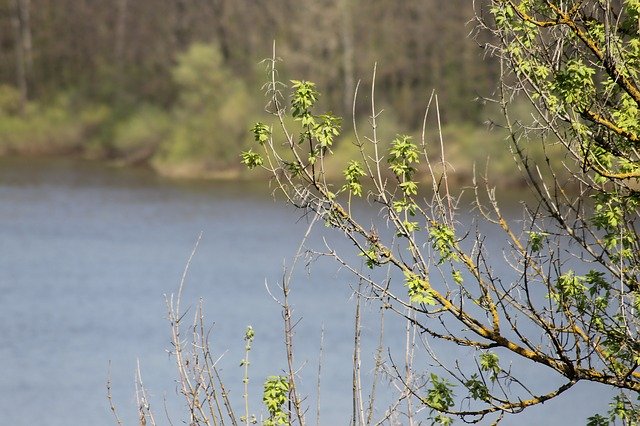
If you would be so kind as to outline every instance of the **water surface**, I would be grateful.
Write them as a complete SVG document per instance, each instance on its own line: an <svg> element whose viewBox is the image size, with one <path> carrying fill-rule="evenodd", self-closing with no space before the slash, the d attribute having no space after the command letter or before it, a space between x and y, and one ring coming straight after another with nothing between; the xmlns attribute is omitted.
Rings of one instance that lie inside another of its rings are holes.
<svg viewBox="0 0 640 426"><path fill-rule="evenodd" d="M223 356L220 366L239 406L242 372L238 365L243 355L243 333L249 323L256 331L251 369L252 411L260 415L260 388L265 376L281 373L285 366L282 345L282 328L279 308L265 290L265 281L275 287L282 275L283 264L289 265L308 223L293 210L273 201L266 183L206 183L191 181L167 181L141 169L115 169L87 162L1 159L0 172L0 321L3 325L3 342L0 346L0 416L4 425L115 425L106 396L106 381L110 370L114 401L125 424L136 424L134 373L138 359L160 424L168 424L162 415L164 398L175 423L180 425L182 400L177 394L173 361L165 352L170 346L164 296L176 291L182 271L199 233L203 236L188 277L182 306L193 308L202 296L208 320L212 323L214 351ZM351 360L354 305L346 276L330 261L314 263L311 276L301 271L294 280L292 297L296 315L303 318L297 329L298 361L303 364L302 387L309 394L310 418L315 419L315 378L321 327L325 328L325 348L322 381L322 424L348 424L351 407ZM539 424L543 419L551 424L584 424L588 415L606 410L608 399L596 396L601 389L584 385L571 395L527 411L525 415L505 420L503 424ZM363 354L365 375L369 372L376 339L375 306L366 311ZM387 338L389 346L403 344L399 327L390 331ZM465 357L470 352L457 349L449 355ZM313 234L312 243L322 245L321 235ZM348 249L348 243L342 241L336 248Z"/></svg>

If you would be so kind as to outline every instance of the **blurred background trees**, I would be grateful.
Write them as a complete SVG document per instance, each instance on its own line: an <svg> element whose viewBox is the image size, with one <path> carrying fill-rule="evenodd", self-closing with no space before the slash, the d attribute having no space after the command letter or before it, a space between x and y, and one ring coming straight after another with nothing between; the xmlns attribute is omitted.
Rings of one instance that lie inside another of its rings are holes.
<svg viewBox="0 0 640 426"><path fill-rule="evenodd" d="M138 163L159 155L154 164L162 164L165 159L178 157L175 138L199 139L195 144L219 144L207 153L220 156L215 165L238 152L239 128L246 129L256 111L250 111L245 100L247 93L258 94L264 75L258 61L270 55L273 41L277 43L279 56L285 59L282 76L314 80L324 91L323 105L330 106L335 114L350 117L355 84L359 79L368 80L374 63L378 62L378 101L393 111L393 119L408 129L420 127L424 106L432 90L438 91L444 122L463 122L477 126L484 120L481 105L473 99L491 92L497 78L497 65L490 60L484 60L475 40L466 36L472 31L473 3L467 0L408 0L401 2L385 0L149 0L98 2L86 0L1 0L0 9L1 97L0 152L49 152L47 141L19 132L23 126L59 129L66 149L98 157L130 157ZM186 124L183 117L195 112L188 98L198 91L211 111L222 108L226 118L197 126L193 115ZM137 128L132 121L153 121L149 135L126 134L126 130ZM190 66L204 80L185 84L184 79ZM56 108L60 116L53 124L44 117L48 108ZM161 123L181 125L183 130L168 129ZM238 129L218 128L230 120ZM197 60L198 53L188 50L197 44L203 56ZM117 138L132 139L133 146L128 147ZM225 133L214 142L207 139L217 133ZM215 96L227 98L223 101L214 101ZM88 122L77 123L79 115ZM197 146L186 149L197 153ZM167 137L175 142L162 141Z"/></svg>

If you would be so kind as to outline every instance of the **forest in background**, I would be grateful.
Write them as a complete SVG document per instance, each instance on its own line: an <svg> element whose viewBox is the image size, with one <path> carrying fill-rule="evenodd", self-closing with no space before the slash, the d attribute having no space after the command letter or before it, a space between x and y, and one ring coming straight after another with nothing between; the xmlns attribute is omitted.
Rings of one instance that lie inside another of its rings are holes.
<svg viewBox="0 0 640 426"><path fill-rule="evenodd" d="M500 137L488 136L482 129L489 113L478 98L491 95L498 81L498 65L469 34L474 32L472 0L408 0L400 2L383 0L187 0L1 0L0 7L0 153L6 155L36 155L67 154L149 165L164 174L180 176L219 175L238 169L238 154L251 139L247 129L263 112L262 86L266 77L260 60L270 56L274 40L281 63L280 80L301 79L314 81L322 93L321 106L345 118L344 129L349 129L355 85L361 80L357 121L366 123L372 71L377 62L376 99L391 139L396 133L410 133L419 130L430 94L436 90L450 154L464 151L467 163L494 150L497 156L508 154L503 144L488 145Z"/></svg>

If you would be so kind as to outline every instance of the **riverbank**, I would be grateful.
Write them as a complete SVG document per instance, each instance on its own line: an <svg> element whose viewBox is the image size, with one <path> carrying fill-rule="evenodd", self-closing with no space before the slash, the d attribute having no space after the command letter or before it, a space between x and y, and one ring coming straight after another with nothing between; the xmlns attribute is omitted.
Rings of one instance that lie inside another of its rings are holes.
<svg viewBox="0 0 640 426"><path fill-rule="evenodd" d="M147 168L162 176L178 179L232 180L251 180L268 176L259 172L249 172L240 163L240 153L254 145L249 129L255 121L273 122L273 117L260 113L251 113L246 89L236 86L227 101L205 97L198 100L197 105L182 106L169 110L150 105L141 105L124 110L69 95L61 95L47 102L30 102L20 110L17 91L7 86L0 86L0 156L35 158L44 157L64 157L100 161L118 167L138 167ZM436 170L442 172L442 147L450 183L460 186L472 185L474 174L488 177L492 186L504 187L522 184L523 180L514 163L509 142L504 131L487 129L481 126L465 123L455 123L443 126L441 146L439 133L429 130L425 138L426 150ZM355 132L348 123L344 123L341 136L335 140L331 155L325 159L326 178L338 182L343 181L343 171L350 160L360 158ZM376 132L383 152L389 148L391 140L399 134L413 134L415 142L421 140L421 131L408 132L389 115L381 115ZM541 146L532 143L527 146L529 159L540 164L545 163L545 156ZM371 128L367 120L361 120L358 126L360 141L370 137ZM430 175L424 160L418 167L421 180L427 181ZM244 109L250 113L237 114ZM290 123L293 131L297 123Z"/></svg>
<svg viewBox="0 0 640 426"><path fill-rule="evenodd" d="M128 150L108 149L119 144L112 141L108 147L92 138L90 130L80 122L68 127L64 124L46 133L35 127L35 137L21 141L18 136L0 139L0 157L30 159L40 161L63 159L82 160L104 164L116 168L149 170L161 177L182 180L210 180L233 181L261 180L269 177L267 173L254 170L249 172L240 162L240 149L233 155L227 154L224 161L211 156L178 160L163 155L161 143L149 140L148 145ZM446 127L443 131L443 144L449 181L453 185L460 187L472 185L474 174L479 177L487 174L492 186L503 187L517 187L525 182L514 164L508 141L504 137L486 130L468 125ZM334 149L332 155L325 159L326 179L338 182L344 180L343 171L350 160L360 158L361 154L354 142L355 138L352 133L347 132ZM436 172L442 173L439 136L433 133L427 139L429 157ZM419 166L418 179L426 183L430 180L427 165L422 162ZM251 136L247 131L246 140L234 145L248 147ZM392 140L391 132L384 137L383 141ZM382 142L382 149L388 149L389 142ZM544 156L533 153L532 158L539 157L543 162Z"/></svg>

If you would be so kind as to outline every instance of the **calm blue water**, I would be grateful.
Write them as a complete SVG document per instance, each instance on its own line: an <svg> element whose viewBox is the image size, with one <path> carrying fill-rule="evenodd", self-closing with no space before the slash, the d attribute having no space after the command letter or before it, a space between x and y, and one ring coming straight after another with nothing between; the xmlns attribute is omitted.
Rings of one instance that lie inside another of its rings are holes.
<svg viewBox="0 0 640 426"><path fill-rule="evenodd" d="M285 369L280 310L265 290L265 281L275 287L282 275L283 264L289 264L307 227L304 218L271 198L266 184L170 182L140 170L117 170L79 161L0 160L0 322L3 331L0 347L0 425L115 425L107 400L106 384L110 366L113 396L120 417L127 424L136 424L134 373L138 359L159 424L165 424L163 399L176 425L180 424L183 400L177 395L173 360L165 352L171 345L163 295L175 292L186 261L200 231L204 234L188 276L182 307L194 307L202 296L208 321L212 323L213 352L224 356L220 365L238 408L242 403L240 360L243 356L243 330L251 323L256 331L251 367L252 411L259 415L261 384L265 377ZM309 395L309 424L315 424L315 385L321 327L326 328L321 400L323 424L348 424L351 407L351 360L354 305L347 277L333 262L319 261L313 265L311 276L301 270L294 281L292 298L296 316L303 318L297 328L297 360L306 367L302 370L302 387ZM572 396L548 403L502 424L584 424L587 416L605 410L610 396L595 386L580 386ZM365 311L363 359L363 373L369 373L377 334L376 307ZM402 345L401 328L389 326L387 345ZM470 352L458 349L446 354L463 358ZM315 234L311 243L321 247L320 235ZM347 243L338 243L337 249L350 247ZM554 380L543 375L538 380Z"/></svg>

